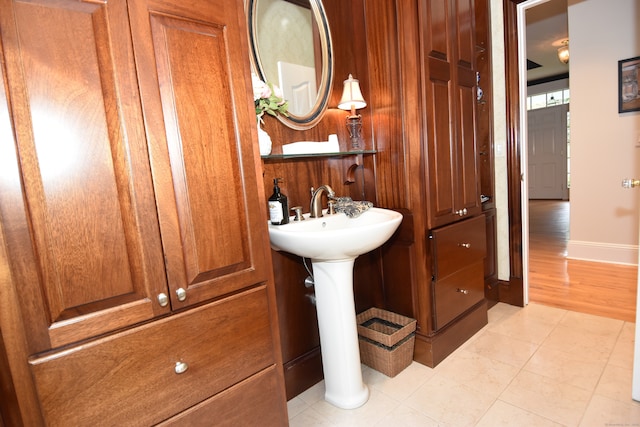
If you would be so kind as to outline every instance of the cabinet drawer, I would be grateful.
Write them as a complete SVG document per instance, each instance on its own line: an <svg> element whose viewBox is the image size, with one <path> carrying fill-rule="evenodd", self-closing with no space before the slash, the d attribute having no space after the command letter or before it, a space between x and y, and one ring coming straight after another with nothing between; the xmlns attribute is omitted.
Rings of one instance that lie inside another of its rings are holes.
<svg viewBox="0 0 640 427"><path fill-rule="evenodd" d="M31 364L44 416L48 425L149 425L162 421L202 401L274 363L267 294L264 286L133 329L128 331L32 360ZM177 373L177 362L187 363L188 368L185 372Z"/></svg>
<svg viewBox="0 0 640 427"><path fill-rule="evenodd" d="M205 427L214 426L218 427L257 426L263 427L276 426L284 426L288 424L287 412L284 394L280 391L282 386L278 382L276 368L272 366L257 374L176 416L159 425L158 427L174 426Z"/></svg>
<svg viewBox="0 0 640 427"><path fill-rule="evenodd" d="M434 282L435 292L434 305L435 303L435 329L440 329L452 320L477 303L484 299L484 266L482 260L477 262L450 275L443 279Z"/></svg>
<svg viewBox="0 0 640 427"><path fill-rule="evenodd" d="M485 217L482 215L477 217L437 229L432 231L433 241L434 269L434 275L437 281L468 265L484 258L486 254L486 246Z"/></svg>

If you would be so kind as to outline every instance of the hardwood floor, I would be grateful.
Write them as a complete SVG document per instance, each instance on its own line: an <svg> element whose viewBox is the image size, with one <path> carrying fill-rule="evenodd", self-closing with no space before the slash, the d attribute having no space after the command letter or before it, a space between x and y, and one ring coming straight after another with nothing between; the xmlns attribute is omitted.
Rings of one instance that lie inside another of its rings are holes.
<svg viewBox="0 0 640 427"><path fill-rule="evenodd" d="M635 322L635 311L637 280L637 266L632 266L567 259L567 242L569 235L569 201L531 200L529 204L529 249L529 301L542 304L631 322Z"/></svg>

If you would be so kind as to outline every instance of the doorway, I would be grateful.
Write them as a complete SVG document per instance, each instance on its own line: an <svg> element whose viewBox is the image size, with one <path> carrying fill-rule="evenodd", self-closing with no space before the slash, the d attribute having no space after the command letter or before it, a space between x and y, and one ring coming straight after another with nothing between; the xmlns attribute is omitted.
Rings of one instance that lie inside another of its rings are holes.
<svg viewBox="0 0 640 427"><path fill-rule="evenodd" d="M519 165L519 176L524 178L520 184L519 211L516 207L510 208L510 216L515 217L520 216L521 222L521 260L511 261L511 269L516 268L516 273L520 273L522 282L522 302L526 305L529 301L529 200L530 196L529 179L530 178L528 161L530 148L527 142L528 137L527 108L527 87L528 75L527 64L532 62L527 58L531 48L527 48L528 31L532 31L533 25L528 29L527 24L527 12L543 5L553 5L557 9L559 3L564 10L566 26L566 0L527 0L515 5L515 16L510 14L514 11L505 10L509 19L516 18L517 37L518 41L516 67L520 84L516 94L507 90L507 96L512 95L519 100L519 107L514 111L519 111L518 118L517 135L512 135L521 141ZM535 191L544 184L545 173L544 168L549 166L547 160L540 157L534 161L532 174L540 185L531 189L536 197ZM515 169L510 172L509 185L515 185ZM519 239L515 236L510 236L511 245L517 245ZM542 33L548 28L541 24L537 32ZM512 51L513 47L507 45L505 51ZM549 60L543 56L544 52L539 52L541 59ZM568 38L568 30L565 29L564 38ZM518 275L512 272L511 281ZM540 45L551 45L551 43L536 43ZM508 63L507 76L509 75L509 65ZM541 22L545 19L535 18ZM556 176L560 173L554 170ZM553 80L547 78L547 82ZM554 7L548 10L553 11ZM556 38L557 34L551 37Z"/></svg>

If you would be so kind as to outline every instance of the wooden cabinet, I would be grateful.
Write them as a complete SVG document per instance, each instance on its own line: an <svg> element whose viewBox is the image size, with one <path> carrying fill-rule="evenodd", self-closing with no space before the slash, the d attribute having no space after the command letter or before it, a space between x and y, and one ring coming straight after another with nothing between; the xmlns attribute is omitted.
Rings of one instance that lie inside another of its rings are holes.
<svg viewBox="0 0 640 427"><path fill-rule="evenodd" d="M373 39L367 49L374 92L399 93L397 137L384 141L377 155L376 180L385 184L378 188L378 199L386 206L403 212L404 219L399 232L386 244L382 253L386 309L418 319L414 359L429 366L435 366L487 323L487 311L484 296L484 266L487 250L487 235L482 203L482 156L478 149L477 59L476 23L477 7L487 7L487 3L474 0L410 1L395 0L384 16L369 12L367 23L376 28L383 28L396 41L386 44ZM393 169L394 158L402 158L407 164L402 172ZM400 75L398 83L386 81L385 75ZM389 113L382 108L372 114L387 117ZM391 46L399 46L398 52L391 52ZM394 150L387 154L387 146Z"/></svg>
<svg viewBox="0 0 640 427"><path fill-rule="evenodd" d="M433 228L481 213L479 168L475 134L476 88L474 15L473 0L450 0L437 2L419 1L419 10L425 105L424 110L426 121L426 162L428 166L428 200L429 206L428 227Z"/></svg>
<svg viewBox="0 0 640 427"><path fill-rule="evenodd" d="M99 425L106 419L113 425L153 425L202 401L266 368L271 368L275 361L271 332L269 326L269 311L265 286L261 287L117 334L32 359L31 364L44 417L49 425ZM92 408L88 411L80 411L75 408Z"/></svg>
<svg viewBox="0 0 640 427"><path fill-rule="evenodd" d="M229 403L230 395L246 403L235 420L262 408L275 425L286 422L286 410L267 228L262 214L264 201L252 106L245 18L242 1L210 1L110 0L98 3L73 0L0 1L0 77L0 159L0 313L2 385L1 413L16 425L123 423L142 425L160 422L204 401ZM240 394L229 393L218 401L213 395L243 381L264 386L272 406L257 404L256 408ZM182 374L175 364L185 362L189 369Z"/></svg>
<svg viewBox="0 0 640 427"><path fill-rule="evenodd" d="M486 248L485 219L483 215L468 220L432 230L431 235L434 264L433 273L435 329L440 329L484 299L484 259L486 255Z"/></svg>

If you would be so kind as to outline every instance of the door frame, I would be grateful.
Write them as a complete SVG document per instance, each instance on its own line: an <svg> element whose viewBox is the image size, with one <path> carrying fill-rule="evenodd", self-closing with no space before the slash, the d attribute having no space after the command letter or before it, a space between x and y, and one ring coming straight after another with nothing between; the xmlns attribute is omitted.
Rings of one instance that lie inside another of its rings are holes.
<svg viewBox="0 0 640 427"><path fill-rule="evenodd" d="M506 136L507 186L508 203L507 207L509 230L509 282L500 282L499 293L499 301L518 306L525 306L525 274L527 266L524 261L528 258L523 252L528 245L523 245L523 240L527 237L523 230L528 231L528 224L523 224L523 198L523 189L526 195L526 186L523 188L521 181L522 165L526 165L526 157L523 162L521 145L522 137L521 131L520 94L519 50L523 50L519 45L518 16L518 5L526 0L503 0L504 51L505 55L505 90Z"/></svg>

